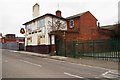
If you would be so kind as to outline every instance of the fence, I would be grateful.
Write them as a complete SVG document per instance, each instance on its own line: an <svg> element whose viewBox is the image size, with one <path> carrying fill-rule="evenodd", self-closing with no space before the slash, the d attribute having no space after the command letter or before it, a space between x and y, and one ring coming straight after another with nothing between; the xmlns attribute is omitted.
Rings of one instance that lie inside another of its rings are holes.
<svg viewBox="0 0 120 80"><path fill-rule="evenodd" d="M69 57L80 58L94 58L106 60L120 61L120 40L118 39L114 39L116 40L107 40L91 41L79 41L65 42L61 47L61 49L59 49L61 53L57 55L65 56L65 55Z"/></svg>
<svg viewBox="0 0 120 80"><path fill-rule="evenodd" d="M18 44L15 42L8 42L10 43L6 43L0 44L0 48L7 49L15 50L19 50L19 44ZM24 45L23 46L24 48Z"/></svg>

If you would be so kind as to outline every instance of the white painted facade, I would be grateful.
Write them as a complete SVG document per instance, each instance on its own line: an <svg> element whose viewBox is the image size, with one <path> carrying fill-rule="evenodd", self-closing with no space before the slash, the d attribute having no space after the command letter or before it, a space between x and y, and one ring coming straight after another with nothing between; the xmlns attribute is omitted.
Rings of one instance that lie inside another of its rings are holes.
<svg viewBox="0 0 120 80"><path fill-rule="evenodd" d="M55 21L58 21L62 24L64 24L64 27L62 28L57 29L59 30L67 30L67 22L65 20L55 17L46 15L46 16L40 18L32 21L27 24L25 24L26 31L25 38L25 46L34 45L32 46L39 45L48 45L55 44L55 36L53 35L51 36L51 40L52 40L50 44L50 38L49 33L54 30L55 32L56 29L54 28L53 30L52 26L55 25Z"/></svg>

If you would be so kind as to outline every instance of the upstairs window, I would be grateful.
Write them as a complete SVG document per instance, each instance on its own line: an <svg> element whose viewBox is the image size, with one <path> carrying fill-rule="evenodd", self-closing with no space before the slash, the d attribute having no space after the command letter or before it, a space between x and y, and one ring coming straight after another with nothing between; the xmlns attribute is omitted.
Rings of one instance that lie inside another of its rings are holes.
<svg viewBox="0 0 120 80"><path fill-rule="evenodd" d="M74 26L74 20L70 20L70 28L73 28Z"/></svg>
<svg viewBox="0 0 120 80"><path fill-rule="evenodd" d="M27 25L27 31L29 34L32 30L32 24L28 24L30 25Z"/></svg>
<svg viewBox="0 0 120 80"><path fill-rule="evenodd" d="M40 19L38 22L38 29L44 27L45 25L45 19Z"/></svg>

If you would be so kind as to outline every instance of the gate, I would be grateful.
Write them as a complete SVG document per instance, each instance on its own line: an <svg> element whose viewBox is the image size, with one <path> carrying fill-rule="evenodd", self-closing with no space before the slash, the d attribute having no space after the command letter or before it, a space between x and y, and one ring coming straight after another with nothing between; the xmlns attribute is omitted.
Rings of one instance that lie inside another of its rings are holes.
<svg viewBox="0 0 120 80"><path fill-rule="evenodd" d="M63 45L62 40L58 37L56 35L55 39L55 43L56 51L56 55L63 56Z"/></svg>
<svg viewBox="0 0 120 80"><path fill-rule="evenodd" d="M19 43L19 50L24 50L24 43Z"/></svg>

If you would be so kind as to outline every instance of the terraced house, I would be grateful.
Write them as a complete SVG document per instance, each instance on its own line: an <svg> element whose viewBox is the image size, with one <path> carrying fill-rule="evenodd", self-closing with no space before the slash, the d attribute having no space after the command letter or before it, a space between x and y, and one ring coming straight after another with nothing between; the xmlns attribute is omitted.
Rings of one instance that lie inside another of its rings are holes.
<svg viewBox="0 0 120 80"><path fill-rule="evenodd" d="M44 15L40 16L39 15L39 4L36 3L33 7L33 19L23 24L24 25L25 25L26 32L25 37L25 42L26 50L29 51L41 53L49 53L53 52L55 53L59 53L60 49L63 49L61 48L66 47L66 42L73 41L79 41L96 40L105 40L110 39L110 36L105 33L109 33L112 31L104 29L100 29L100 27L97 21L99 21L89 12L91 11L88 11L78 14L65 18L62 17L62 12L59 10L57 10L55 15L53 14L48 13ZM67 50L66 48L65 50Z"/></svg>

